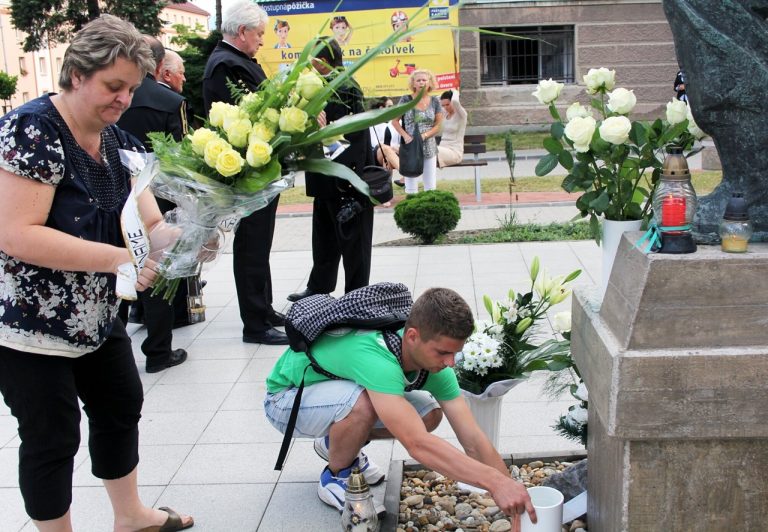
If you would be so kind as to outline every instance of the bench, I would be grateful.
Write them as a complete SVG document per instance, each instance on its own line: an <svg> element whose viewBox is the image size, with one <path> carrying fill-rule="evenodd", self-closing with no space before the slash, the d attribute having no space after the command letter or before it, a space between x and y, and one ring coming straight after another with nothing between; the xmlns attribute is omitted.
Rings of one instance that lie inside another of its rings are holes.
<svg viewBox="0 0 768 532"><path fill-rule="evenodd" d="M482 134L478 135L465 135L464 140L464 158L460 163L447 168L464 167L474 167L475 183L475 189L476 201L479 203L482 197L479 167L487 166L488 162L484 159L480 159L479 155L486 153L486 135ZM468 154L473 154L473 158L469 159L467 157Z"/></svg>

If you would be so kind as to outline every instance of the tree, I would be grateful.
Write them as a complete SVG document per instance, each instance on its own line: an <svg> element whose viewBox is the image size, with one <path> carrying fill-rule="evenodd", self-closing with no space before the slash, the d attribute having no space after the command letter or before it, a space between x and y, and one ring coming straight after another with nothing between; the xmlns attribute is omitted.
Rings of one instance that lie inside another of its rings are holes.
<svg viewBox="0 0 768 532"><path fill-rule="evenodd" d="M192 109L196 116L204 116L204 109L202 91L203 75L208 58L222 37L221 33L217 31L211 31L207 37L191 34L187 39L187 47L178 52L184 61L185 75L188 81L184 84L183 95L187 100L188 106ZM196 121L192 126L198 126L200 121Z"/></svg>
<svg viewBox="0 0 768 532"><path fill-rule="evenodd" d="M222 23L222 0L216 0L215 7L215 27L216 31L220 32Z"/></svg>
<svg viewBox="0 0 768 532"><path fill-rule="evenodd" d="M140 32L152 35L159 35L163 22L159 17L163 8L172 3L181 3L185 0L11 0L11 15L13 27L28 34L23 43L24 52L39 50L49 44L69 42L73 34L89 21L108 13L133 23Z"/></svg>
<svg viewBox="0 0 768 532"><path fill-rule="evenodd" d="M18 76L14 75L10 75L4 72L0 71L0 100L6 101L6 105L3 106L3 112L6 112L7 103L17 91L17 86Z"/></svg>
<svg viewBox="0 0 768 532"><path fill-rule="evenodd" d="M171 27L176 31L177 35L170 38L170 43L179 46L187 46L189 39L194 36L199 36L205 34L205 28L198 22L193 29L184 24L175 24Z"/></svg>

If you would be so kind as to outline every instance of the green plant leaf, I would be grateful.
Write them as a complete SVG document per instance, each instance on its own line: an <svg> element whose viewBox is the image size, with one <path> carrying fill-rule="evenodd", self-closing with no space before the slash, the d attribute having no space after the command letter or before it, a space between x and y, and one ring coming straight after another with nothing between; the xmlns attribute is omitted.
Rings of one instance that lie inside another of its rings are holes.
<svg viewBox="0 0 768 532"><path fill-rule="evenodd" d="M369 187L356 173L346 166L335 162L329 159L322 159L306 158L295 161L298 169L328 176L338 177L347 181L356 189L366 196L369 196Z"/></svg>
<svg viewBox="0 0 768 532"><path fill-rule="evenodd" d="M551 153L540 159L537 165L536 164L535 172L537 176L542 176L546 175L552 171L558 164L558 160L557 155Z"/></svg>
<svg viewBox="0 0 768 532"><path fill-rule="evenodd" d="M564 131L565 127L562 122L554 122L550 128L550 132L553 138L560 140L564 137Z"/></svg>
<svg viewBox="0 0 768 532"><path fill-rule="evenodd" d="M565 150L560 141L554 138L544 138L543 144L544 148L551 154L555 154L556 155Z"/></svg>
<svg viewBox="0 0 768 532"><path fill-rule="evenodd" d="M574 167L574 162L572 154L567 150L563 149L558 156L558 160L559 164L565 168L565 169L570 171Z"/></svg>
<svg viewBox="0 0 768 532"><path fill-rule="evenodd" d="M597 245L599 245L601 241L601 230L599 220L597 216L593 213L591 213L589 223L591 231Z"/></svg>

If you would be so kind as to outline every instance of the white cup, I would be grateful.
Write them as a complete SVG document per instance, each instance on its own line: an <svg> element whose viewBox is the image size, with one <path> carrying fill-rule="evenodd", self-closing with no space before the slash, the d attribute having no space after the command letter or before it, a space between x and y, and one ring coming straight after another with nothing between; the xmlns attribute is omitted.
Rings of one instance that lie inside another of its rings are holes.
<svg viewBox="0 0 768 532"><path fill-rule="evenodd" d="M523 513L521 520L521 532L562 532L563 504L564 498L561 492L553 488L541 486L536 486L527 489L537 516L537 524L531 522L527 512Z"/></svg>

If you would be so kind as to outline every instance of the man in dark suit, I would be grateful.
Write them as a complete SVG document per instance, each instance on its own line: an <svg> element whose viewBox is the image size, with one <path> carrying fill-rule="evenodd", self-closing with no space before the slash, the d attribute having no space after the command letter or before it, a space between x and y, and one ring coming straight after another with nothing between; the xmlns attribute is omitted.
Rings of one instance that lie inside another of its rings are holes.
<svg viewBox="0 0 768 532"><path fill-rule="evenodd" d="M278 196L264 208L242 219L236 231L233 246L233 268L241 318L243 322L243 341L247 343L258 343L274 345L288 345L288 340L285 334L273 327L284 325L284 316L272 308L272 291L269 259L274 231ZM203 83L203 96L206 116L213 102L235 103L227 84L228 80L250 91L255 91L266 78L263 70L253 56L262 45L268 16L263 9L247 0L239 0L228 5L222 16L222 27L223 39L210 55L205 69Z"/></svg>
<svg viewBox="0 0 768 532"><path fill-rule="evenodd" d="M345 275L345 293L369 284L371 264L374 211L372 204L368 198L353 188L347 181L330 176L306 172L306 194L314 198L313 208L312 243L313 265L306 289L288 296L289 301L296 301L318 293L329 293L334 291L337 281L339 262L343 260ZM359 86L352 78L337 89L336 95L328 103L325 109L326 118L329 123L349 115L364 112L363 93ZM373 163L369 130L367 129L345 135L350 145L334 160L361 175L364 167ZM315 69L330 79L343 69L342 51L336 40L323 37L324 46L313 61Z"/></svg>
<svg viewBox="0 0 768 532"><path fill-rule="evenodd" d="M137 137L150 152L152 147L147 137L148 132L158 131L171 134L175 140L181 141L187 130L185 101L183 97L157 82L154 75L148 74L134 94L131 105L123 114L117 124L121 128ZM182 363L187 359L187 352L183 349L172 350L172 331L177 313L181 313L180 319L186 319L186 284L182 282L176 299L180 304L170 305L162 299L162 295L152 296L150 291L142 292L139 296L147 329L147 337L142 344L141 348L146 357L146 371L151 374ZM153 37L146 36L145 39L152 50L156 65L155 76L161 71L165 52L161 43ZM163 212L173 209L176 205L158 197L158 204Z"/></svg>

